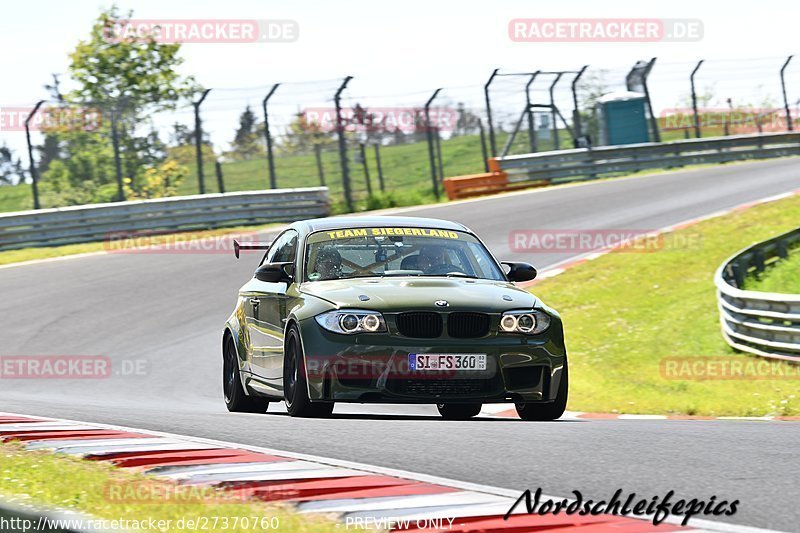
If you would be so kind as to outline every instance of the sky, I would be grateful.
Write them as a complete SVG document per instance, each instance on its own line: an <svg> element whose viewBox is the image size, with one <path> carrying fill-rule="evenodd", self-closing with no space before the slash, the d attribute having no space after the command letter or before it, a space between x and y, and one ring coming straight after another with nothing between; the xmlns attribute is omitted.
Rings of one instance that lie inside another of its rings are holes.
<svg viewBox="0 0 800 533"><path fill-rule="evenodd" d="M329 105L332 91L344 75L355 76L345 94L348 103L364 100L386 104L420 105L435 88L444 87L443 98L481 105L481 87L495 67L506 72L529 72L533 70L575 69L585 64L610 71L612 85L619 84L625 72L636 60L659 57L651 79L656 107L672 107L688 92L688 73L700 57L708 61L699 75L699 87L714 87L719 100L734 93L753 104L761 94L780 102L778 70L787 55L797 51L796 26L800 3L768 0L736 4L706 0L655 2L609 0L604 2L575 0L569 2L442 0L363 1L359 0L224 0L130 0L117 2L122 9L133 9L136 19L291 19L299 24L299 38L293 43L196 43L183 45L184 73L193 74L202 85L211 88L207 121L216 141L231 137L238 111L247 104L258 106L266 87L277 82L328 81L286 86L276 96L276 112L288 115L312 101ZM42 86L50 81L50 73L68 71L68 54L81 38L85 38L100 10L111 4L94 0L51 1L31 0L5 3L0 21L0 69L4 81L0 90L0 107L27 106L48 95ZM703 38L697 42L609 43L513 43L508 34L508 21L518 18L593 18L698 18L703 23ZM800 99L800 57L789 69L790 100ZM18 151L24 149L24 132L0 132L0 140ZM498 98L517 97L517 79L508 78L497 86ZM508 105L508 119L514 115L512 103ZM558 97L568 99L566 88ZM546 94L545 85L534 90Z"/></svg>

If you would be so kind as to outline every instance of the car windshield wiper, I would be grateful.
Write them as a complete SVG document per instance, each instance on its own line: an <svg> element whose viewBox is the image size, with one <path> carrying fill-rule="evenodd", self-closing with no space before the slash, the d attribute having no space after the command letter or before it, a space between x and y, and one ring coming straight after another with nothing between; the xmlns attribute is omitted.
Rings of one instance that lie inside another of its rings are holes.
<svg viewBox="0 0 800 533"><path fill-rule="evenodd" d="M459 272L451 272L444 274L423 274L423 276L428 277L456 277L474 279L485 279L478 276L472 275L467 274Z"/></svg>
<svg viewBox="0 0 800 533"><path fill-rule="evenodd" d="M385 277L384 274L376 273L370 273L372 274L354 275L352 275L344 276L337 279L343 280L350 279L366 278L379 277Z"/></svg>

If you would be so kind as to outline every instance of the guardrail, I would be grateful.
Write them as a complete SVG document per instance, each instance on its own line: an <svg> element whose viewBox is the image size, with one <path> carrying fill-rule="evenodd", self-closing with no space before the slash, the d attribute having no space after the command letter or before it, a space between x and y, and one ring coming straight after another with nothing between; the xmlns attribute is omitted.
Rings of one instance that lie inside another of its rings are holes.
<svg viewBox="0 0 800 533"><path fill-rule="evenodd" d="M506 190L547 185L559 182L594 179L620 173L628 173L651 169L675 168L689 165L751 160L800 155L800 133L771 133L685 140L662 143L647 143L554 151L494 158L489 160L490 173L471 176L448 178L443 181L451 199ZM507 186L487 188L479 186L478 178L484 179L490 176L505 179ZM455 196L451 196L447 184L451 180L461 180L457 189L453 189ZM475 181L475 187L470 187L470 181Z"/></svg>
<svg viewBox="0 0 800 533"><path fill-rule="evenodd" d="M304 188L222 193L87 205L0 214L0 250L39 246L47 246L99 241L114 233L149 231L157 232L215 228L289 221L330 215L330 203L327 187Z"/></svg>
<svg viewBox="0 0 800 533"><path fill-rule="evenodd" d="M737 253L722 264L715 274L714 280L717 290L719 310L723 336L728 344L736 349L764 357L796 361L800 362L800 295L762 292L743 289L746 277L760 272L777 261L787 257L790 249L800 245L800 227L787 233L749 247Z"/></svg>

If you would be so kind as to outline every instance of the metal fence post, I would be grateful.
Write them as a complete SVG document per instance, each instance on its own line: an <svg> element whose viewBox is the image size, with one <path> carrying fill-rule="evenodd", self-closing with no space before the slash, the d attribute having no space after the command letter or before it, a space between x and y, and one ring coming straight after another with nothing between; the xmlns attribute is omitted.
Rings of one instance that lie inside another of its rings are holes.
<svg viewBox="0 0 800 533"><path fill-rule="evenodd" d="M781 84L786 116L787 124L788 131L793 131L793 126L790 109L787 96L784 73L789 64L793 57L793 55L789 55L782 67L780 71Z"/></svg>
<svg viewBox="0 0 800 533"><path fill-rule="evenodd" d="M701 59L697 64L693 70L690 76L691 91L691 95L693 111L694 123L695 137L700 139L701 135L700 123L698 113L696 92L695 83L695 76L701 65L703 64L704 60Z"/></svg>
<svg viewBox="0 0 800 533"><path fill-rule="evenodd" d="M438 162L438 178L441 183L444 178L443 163L442 157L441 142L440 128L436 127L435 130L434 140L435 140L436 155Z"/></svg>
<svg viewBox="0 0 800 533"><path fill-rule="evenodd" d="M200 194L205 194L204 174L203 169L202 144L202 123L199 112L200 106L207 96L211 89L205 89L197 102L193 102L195 123L195 141L198 179Z"/></svg>
<svg viewBox="0 0 800 533"><path fill-rule="evenodd" d="M217 158L215 161L215 167L218 189L219 193L225 193L224 180L222 168L220 161Z"/></svg>
<svg viewBox="0 0 800 533"><path fill-rule="evenodd" d="M482 156L484 167L485 172L489 172L487 145L485 131L482 120L479 119L478 122L479 131L481 147Z"/></svg>
<svg viewBox="0 0 800 533"><path fill-rule="evenodd" d="M554 80L551 84L549 90L550 99L551 119L552 123L551 127L554 140L554 146L555 150L560 150L560 143L557 119L556 108L554 98L554 90L557 84L560 80L564 72L558 72Z"/></svg>
<svg viewBox="0 0 800 533"><path fill-rule="evenodd" d="M350 184L349 169L347 157L347 151L344 122L341 113L341 94L347 86L353 76L346 76L334 95L334 99L336 116L336 126L338 138L338 145L344 194L347 207L349 211L353 211L354 208L351 188Z"/></svg>
<svg viewBox="0 0 800 533"><path fill-rule="evenodd" d="M434 143L431 124L430 123L430 106L439 93L443 89L437 88L424 106L425 124L426 134L428 146L429 158L433 190L435 196L437 200L440 198L437 175L437 171L434 152Z"/></svg>
<svg viewBox="0 0 800 533"><path fill-rule="evenodd" d="M118 201L125 201L125 196L122 173L122 167L120 153L120 148L118 126L119 111L118 106L115 106L111 113L111 123L112 145L114 157L115 170L115 174L118 187Z"/></svg>
<svg viewBox="0 0 800 533"><path fill-rule="evenodd" d="M315 143L314 148L316 164L320 181L320 186L326 186L324 171L321 154L321 146Z"/></svg>
<svg viewBox="0 0 800 533"><path fill-rule="evenodd" d="M654 116L647 79L655 63L657 58L653 57L647 65L643 78L643 86L645 93L646 101L650 115L650 120L654 135L655 142L661 142L661 137L656 117Z"/></svg>
<svg viewBox="0 0 800 533"><path fill-rule="evenodd" d="M33 150L30 133L30 121L38 111L45 100L40 100L34 107L25 120L25 126L27 146L29 161L29 170L31 177L34 209L41 209L38 188L38 175L33 155Z"/></svg>
<svg viewBox="0 0 800 533"><path fill-rule="evenodd" d="M381 192L385 192L385 185L384 178L380 156L380 144L375 142L374 149L377 169L379 181L379 185Z"/></svg>
<svg viewBox="0 0 800 533"><path fill-rule="evenodd" d="M359 143L359 149L363 167L365 180L367 191L368 196L372 196L372 189L370 176L366 154L365 143Z"/></svg>
<svg viewBox="0 0 800 533"><path fill-rule="evenodd" d="M578 138L582 136L582 121L578 104L577 89L577 84L580 79L588 68L590 65L584 65L578 72L572 81L571 86L573 98L574 111L573 112L573 125L575 138L574 140L574 144L577 149L578 146Z"/></svg>
<svg viewBox="0 0 800 533"><path fill-rule="evenodd" d="M495 69L484 86L484 92L487 117L487 122L489 130L489 138L492 157L496 157L496 142L491 108L489 92L489 88L493 80L499 71L499 69Z"/></svg>
<svg viewBox="0 0 800 533"><path fill-rule="evenodd" d="M271 134L270 135L269 118L267 108L268 101L280 85L280 83L275 83L262 101L262 106L264 118L264 132L266 144L268 164L270 188L275 190L277 187L277 181L276 177Z"/></svg>
<svg viewBox="0 0 800 533"><path fill-rule="evenodd" d="M535 129L534 118L531 106L530 87L534 82L540 71L536 71L531 76L525 87L526 100L527 116L528 124L529 146L532 153L537 151L537 146Z"/></svg>

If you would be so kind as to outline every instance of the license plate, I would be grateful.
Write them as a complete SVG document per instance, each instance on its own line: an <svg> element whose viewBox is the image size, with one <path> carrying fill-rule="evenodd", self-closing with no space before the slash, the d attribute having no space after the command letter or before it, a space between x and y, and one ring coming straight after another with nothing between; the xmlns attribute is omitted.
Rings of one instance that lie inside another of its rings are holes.
<svg viewBox="0 0 800 533"><path fill-rule="evenodd" d="M409 366L411 371L440 370L486 370L486 354L409 354Z"/></svg>

